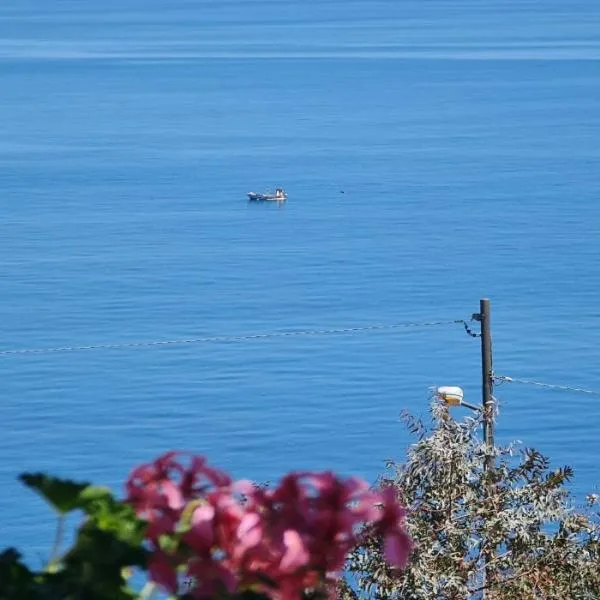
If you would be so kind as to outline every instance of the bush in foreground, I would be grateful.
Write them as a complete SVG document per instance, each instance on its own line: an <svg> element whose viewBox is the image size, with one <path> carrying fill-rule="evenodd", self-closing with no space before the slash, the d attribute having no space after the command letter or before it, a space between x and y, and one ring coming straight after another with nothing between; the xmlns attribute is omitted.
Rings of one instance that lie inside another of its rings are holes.
<svg viewBox="0 0 600 600"><path fill-rule="evenodd" d="M404 465L389 463L389 471L374 491L363 480L340 478L331 473L290 473L274 488L262 488L247 481L234 481L200 457L168 453L133 470L126 484L126 499L118 501L106 488L55 479L42 474L22 475L22 482L41 494L59 513L58 539L47 568L33 573L14 548L0 554L0 600L147 600L159 590L179 599L231 598L290 600L339 596L341 600L373 599L408 600L465 600L485 596L486 600L590 600L600 598L600 527L596 496L589 496L587 506L575 507L565 486L572 475L570 468L550 469L549 460L533 449L493 448L494 467L485 468L491 452L478 440L479 417L458 422L451 418L446 407L434 402L431 427L412 417L405 418L416 439ZM62 554L58 551L65 514L80 510L86 515L72 547ZM134 572L148 580L142 592L134 590L129 582Z"/></svg>
<svg viewBox="0 0 600 600"><path fill-rule="evenodd" d="M407 568L401 572L390 570L381 556L381 537L376 530L352 552L348 566L354 586L342 585L340 596L346 600L360 598L416 600L479 598L484 591L486 600L580 600L600 598L600 532L598 512L594 512L597 496L589 496L587 506L575 509L565 485L573 474L569 467L551 470L548 459L535 450L528 449L518 452L514 446L493 449L495 468L486 471L485 462L488 451L478 438L481 418L468 418L459 423L450 417L446 406L433 402L431 427L409 416L404 417L417 441L410 448L406 465L389 464L390 471L381 483L395 492L400 502L407 507L408 534L415 540L415 548Z"/></svg>

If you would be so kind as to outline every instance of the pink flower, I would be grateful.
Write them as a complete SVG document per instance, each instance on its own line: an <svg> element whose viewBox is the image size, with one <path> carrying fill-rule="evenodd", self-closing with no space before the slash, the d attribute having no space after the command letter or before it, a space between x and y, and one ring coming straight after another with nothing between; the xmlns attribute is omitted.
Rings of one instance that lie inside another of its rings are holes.
<svg viewBox="0 0 600 600"><path fill-rule="evenodd" d="M160 550L156 550L151 556L148 567L151 580L160 585L167 591L174 595L177 591L178 583L176 570L171 563L170 563L166 554Z"/></svg>
<svg viewBox="0 0 600 600"><path fill-rule="evenodd" d="M184 473L181 484L182 491L187 498L192 498L204 493L211 488L220 488L230 486L232 482L231 478L225 473L217 469L208 466L205 457L192 456L190 466Z"/></svg>
<svg viewBox="0 0 600 600"><path fill-rule="evenodd" d="M203 495L212 489L230 485L231 481L228 475L207 465L204 458L191 456L188 468L176 459L186 455L176 452L167 452L151 463L141 465L132 471L126 483L127 499L134 507L137 513L151 522L161 514L168 513L174 517L178 515L188 501Z"/></svg>
<svg viewBox="0 0 600 600"><path fill-rule="evenodd" d="M283 545L285 549L280 562L279 567L282 572L293 573L306 566L310 560L310 555L299 533L291 528L283 532Z"/></svg>
<svg viewBox="0 0 600 600"><path fill-rule="evenodd" d="M240 522L236 532L237 542L237 550L236 554L240 556L259 545L263 538L264 531L261 518L258 513L250 512L244 515Z"/></svg>
<svg viewBox="0 0 600 600"><path fill-rule="evenodd" d="M404 531L398 530L398 531L386 533L384 539L384 555L388 563L392 566L398 568L405 568L407 564L410 553L412 549L412 544L410 538Z"/></svg>
<svg viewBox="0 0 600 600"><path fill-rule="evenodd" d="M391 487L385 487L380 491L381 499L381 509L382 513L377 525L378 530L384 539L384 551L385 557L391 566L402 568L406 566L409 555L412 549L412 543L404 528L404 521L406 514L406 510L400 506L397 500L395 490Z"/></svg>
<svg viewBox="0 0 600 600"><path fill-rule="evenodd" d="M208 466L204 457L190 457L186 465L180 460L187 455L169 452L150 463L133 470L127 482L128 499L141 517L148 521L146 536L153 550L149 576L172 594L177 584L177 568L183 566L196 583L191 593L195 599L206 599L225 592L238 592L249 588L261 591L274 600L298 600L305 588L333 585L349 552L359 541L364 526L370 523L383 538L386 558L395 567L405 566L412 545L404 529L405 510L399 505L392 489L372 491L365 481L355 478L343 479L330 472L317 473L293 472L285 476L274 489L261 489L247 481L233 482L227 474ZM184 545L174 554L165 554L158 542L163 534L179 536Z"/></svg>
<svg viewBox="0 0 600 600"><path fill-rule="evenodd" d="M239 587L239 582L234 572L221 562L211 561L207 562L193 557L188 563L187 574L196 583L190 592L192 597L198 600L211 600L222 595L226 592L231 594L237 591Z"/></svg>
<svg viewBox="0 0 600 600"><path fill-rule="evenodd" d="M215 516L216 512L213 505L206 503L193 510L190 530L187 534L185 540L195 549L199 551L209 551L215 541Z"/></svg>

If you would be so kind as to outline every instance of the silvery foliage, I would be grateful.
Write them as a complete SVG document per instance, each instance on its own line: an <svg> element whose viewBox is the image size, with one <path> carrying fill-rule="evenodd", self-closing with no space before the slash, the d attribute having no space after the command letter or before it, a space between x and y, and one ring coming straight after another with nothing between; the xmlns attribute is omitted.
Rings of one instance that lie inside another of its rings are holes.
<svg viewBox="0 0 600 600"><path fill-rule="evenodd" d="M380 483L394 486L408 511L407 527L415 545L407 570L395 573L387 567L382 556L380 540L373 536L352 554L348 563L348 582L341 585L340 596L343 600L362 598L416 600L482 598L489 600L543 600L600 599L600 518L597 495L590 495L585 506L575 507L565 485L573 474L570 467L551 470L549 460L534 449L520 449L515 445L493 449L494 468L486 472L484 465L487 451L479 436L481 418L467 418L459 422L451 417L446 406L434 400L432 404L432 424L428 427L420 420L405 414L403 419L416 438L404 466L389 462L388 472Z"/></svg>

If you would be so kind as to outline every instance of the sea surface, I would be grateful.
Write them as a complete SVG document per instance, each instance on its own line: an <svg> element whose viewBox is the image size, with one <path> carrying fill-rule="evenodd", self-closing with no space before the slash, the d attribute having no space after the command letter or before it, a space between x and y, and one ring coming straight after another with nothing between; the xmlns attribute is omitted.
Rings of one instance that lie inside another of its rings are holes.
<svg viewBox="0 0 600 600"><path fill-rule="evenodd" d="M131 467L174 447L201 453L236 476L271 482L289 469L330 469L375 480L389 457L402 462L411 439L398 417L403 409L427 417L431 386L459 385L473 404L481 401L480 346L459 324L129 347L130 343L469 320L483 296L491 298L495 372L502 375L600 391L600 6L597 1L363 0L76 1L4 0L0 7L0 547L15 543L36 561L49 554L54 524L44 503L16 481L19 472L40 470L109 485L119 492ZM494 390L501 404L496 434L501 443L518 439L575 468L574 492L579 499L600 485L600 396L508 382ZM281 186L289 193L286 205L247 204L246 193ZM12 350L105 345L118 347L46 353L1 354Z"/></svg>

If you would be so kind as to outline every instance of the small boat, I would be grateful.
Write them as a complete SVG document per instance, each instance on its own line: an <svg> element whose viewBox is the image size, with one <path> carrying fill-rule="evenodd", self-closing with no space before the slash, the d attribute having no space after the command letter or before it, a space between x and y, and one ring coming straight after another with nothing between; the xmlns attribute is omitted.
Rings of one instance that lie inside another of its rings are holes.
<svg viewBox="0 0 600 600"><path fill-rule="evenodd" d="M278 202L287 200L287 195L285 191L281 188L277 188L274 194L266 193L264 194L252 192L248 193L248 197L250 201L278 201Z"/></svg>

